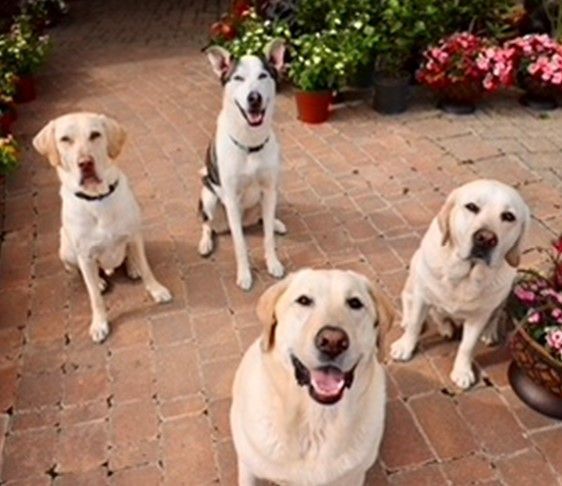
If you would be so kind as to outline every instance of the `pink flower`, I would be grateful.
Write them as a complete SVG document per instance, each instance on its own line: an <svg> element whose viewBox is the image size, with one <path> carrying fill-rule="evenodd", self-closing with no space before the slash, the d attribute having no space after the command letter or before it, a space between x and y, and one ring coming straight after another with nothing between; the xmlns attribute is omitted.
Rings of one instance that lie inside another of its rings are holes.
<svg viewBox="0 0 562 486"><path fill-rule="evenodd" d="M553 328L550 332L547 333L546 337L546 341L549 347L557 351L562 351L562 329L557 328Z"/></svg>
<svg viewBox="0 0 562 486"><path fill-rule="evenodd" d="M522 301L524 302L531 303L535 301L536 299L536 295L533 291L524 289L520 286L516 286L514 290L515 295Z"/></svg>
<svg viewBox="0 0 562 486"><path fill-rule="evenodd" d="M540 322L541 318L540 314L537 312L533 312L535 313L531 314L527 321L532 324L536 324Z"/></svg>

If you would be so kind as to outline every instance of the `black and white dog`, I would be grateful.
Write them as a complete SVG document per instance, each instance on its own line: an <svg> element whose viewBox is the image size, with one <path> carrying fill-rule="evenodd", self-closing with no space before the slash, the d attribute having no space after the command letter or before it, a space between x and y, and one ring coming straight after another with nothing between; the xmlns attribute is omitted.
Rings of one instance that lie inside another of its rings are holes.
<svg viewBox="0 0 562 486"><path fill-rule="evenodd" d="M246 291L252 286L252 276L242 228L263 220L265 258L268 271L273 277L282 277L285 269L276 254L274 232L284 234L286 229L283 223L275 218L277 198L277 184L280 167L280 156L279 147L272 126L277 76L282 68L285 48L282 40L273 40L264 50L264 58L248 55L236 61L227 50L218 46L210 46L206 51L214 71L219 76L224 87L223 105L217 121L216 133L207 150L206 165L201 172L203 183L200 199L200 210L203 221L201 239L197 250L203 256L208 256L214 249L213 233L230 229L234 245L237 268L237 285Z"/></svg>

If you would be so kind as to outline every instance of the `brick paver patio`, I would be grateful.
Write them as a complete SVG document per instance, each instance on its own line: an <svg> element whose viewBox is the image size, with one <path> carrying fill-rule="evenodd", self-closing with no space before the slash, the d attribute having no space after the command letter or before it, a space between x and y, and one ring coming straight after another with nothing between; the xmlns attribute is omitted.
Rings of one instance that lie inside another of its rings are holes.
<svg viewBox="0 0 562 486"><path fill-rule="evenodd" d="M39 78L39 100L21 107L16 132L23 144L22 168L7 180L2 191L3 237L0 260L0 446L2 450L0 483L28 485L174 485L235 484L236 467L228 423L230 385L241 354L261 330L252 309L262 290L272 282L265 269L259 229L248 235L257 283L247 294L237 289L231 238L221 237L217 253L206 261L196 254L199 230L196 213L198 170L220 106L221 89L201 51L208 25L224 7L220 2L157 0L72 1L72 17L53 31L54 54ZM315 127L298 123L291 91L286 88L279 97L276 127L285 155L279 212L289 228L288 236L278 238L281 259L291 270L304 266L329 266L357 269L376 280L396 299L405 278L407 263L428 223L452 188L475 177L494 177L517 186L532 207L534 216L530 244L545 243L562 228L562 114L558 111L543 117L522 108L511 97L486 101L474 116L452 117L437 112L429 99L417 100L406 114L388 119L377 114L365 103L338 108L329 123ZM510 359L505 348L478 348L479 380L474 389L461 394L447 378L456 344L443 342L430 328L422 340L422 351L407 365L388 364L389 403L385 440L368 484L435 485L480 483L509 485L562 484L562 424L538 415L521 404L511 391L505 374ZM170 305L154 305L140 286L119 275L106 299L113 330L104 345L94 345L88 336L89 304L81 277L66 274L57 257L59 214L58 182L54 170L31 149L30 139L49 118L75 110L94 110L109 113L124 123L130 136L119 163L129 175L144 211L148 253L158 278L173 290L175 298ZM396 325L385 338L386 346L399 332Z"/></svg>

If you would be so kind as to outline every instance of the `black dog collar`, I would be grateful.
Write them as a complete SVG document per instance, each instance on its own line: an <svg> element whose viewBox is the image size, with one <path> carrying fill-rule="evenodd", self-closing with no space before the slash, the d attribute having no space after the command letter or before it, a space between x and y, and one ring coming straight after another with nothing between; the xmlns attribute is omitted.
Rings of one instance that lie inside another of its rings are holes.
<svg viewBox="0 0 562 486"><path fill-rule="evenodd" d="M231 136L229 136L233 143L241 150L249 154L250 153L255 153L261 151L269 141L270 137L268 136L262 144L255 146L251 146L251 147L243 145Z"/></svg>
<svg viewBox="0 0 562 486"><path fill-rule="evenodd" d="M109 185L109 191L104 194L102 194L94 196L81 192L75 192L74 195L79 198L88 201L97 201L102 200L107 197L111 195L114 192L118 185L119 181L119 179L117 179L114 183Z"/></svg>

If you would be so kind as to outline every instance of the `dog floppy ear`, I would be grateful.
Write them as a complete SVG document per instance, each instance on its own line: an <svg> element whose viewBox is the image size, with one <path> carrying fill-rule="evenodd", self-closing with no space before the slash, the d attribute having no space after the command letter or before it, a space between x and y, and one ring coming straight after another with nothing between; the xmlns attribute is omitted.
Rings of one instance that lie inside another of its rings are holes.
<svg viewBox="0 0 562 486"><path fill-rule="evenodd" d="M445 246L451 238L450 237L450 214L455 204L456 195L456 191L454 191L449 194L444 204L437 215L437 219L438 225L442 235L441 245Z"/></svg>
<svg viewBox="0 0 562 486"><path fill-rule="evenodd" d="M126 132L122 126L118 122L112 118L108 117L104 115L101 115L102 119L105 129L107 137L108 143L107 151L110 158L115 159L120 153L124 144L126 137Z"/></svg>
<svg viewBox="0 0 562 486"><path fill-rule="evenodd" d="M530 225L530 213L529 209L525 205L525 212L522 224L520 233L515 243L506 254L505 258L508 264L513 267L517 268L519 264L521 259L522 245L529 227Z"/></svg>
<svg viewBox="0 0 562 486"><path fill-rule="evenodd" d="M275 328L277 323L277 319L275 313L275 307L278 300L288 287L293 277L293 273L270 287L260 296L256 309L257 315L264 327L260 344L262 351L267 352L273 347L275 339Z"/></svg>
<svg viewBox="0 0 562 486"><path fill-rule="evenodd" d="M265 46L264 51L265 58L268 64L269 65L274 68L278 75L281 72L284 66L284 62L285 50L286 50L284 41L281 39L273 39Z"/></svg>
<svg viewBox="0 0 562 486"><path fill-rule="evenodd" d="M212 67L217 76L220 78L222 83L224 84L234 69L234 60L231 54L227 50L220 46L213 45L207 48L205 51Z"/></svg>
<svg viewBox="0 0 562 486"><path fill-rule="evenodd" d="M39 131L33 139L32 143L37 152L48 159L51 165L55 167L61 163L59 154L55 142L54 125L54 121L51 121Z"/></svg>

